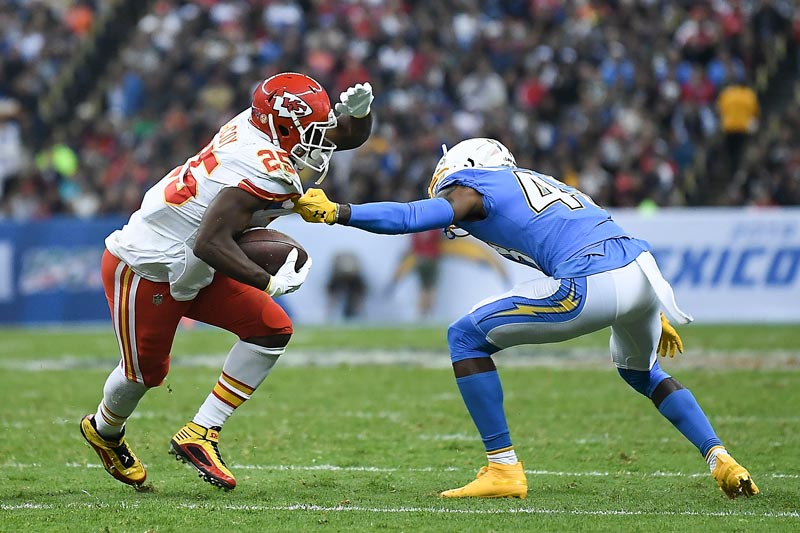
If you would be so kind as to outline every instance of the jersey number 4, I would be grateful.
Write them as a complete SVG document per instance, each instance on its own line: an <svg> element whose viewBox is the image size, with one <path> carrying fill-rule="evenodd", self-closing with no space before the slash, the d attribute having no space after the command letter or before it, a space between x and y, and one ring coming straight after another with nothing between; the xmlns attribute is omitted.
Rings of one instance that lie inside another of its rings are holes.
<svg viewBox="0 0 800 533"><path fill-rule="evenodd" d="M582 209L586 207L585 203L594 204L588 196L552 177L530 171L516 170L515 174L525 196L529 207L538 214L556 203L561 203L572 210Z"/></svg>
<svg viewBox="0 0 800 533"><path fill-rule="evenodd" d="M189 166L183 174L179 173L183 167L176 167L165 179L169 180L164 190L164 199L167 204L178 207L183 205L197 195L197 182L192 174L191 170L202 165L209 176L219 165L219 161L213 151L213 143L209 143L206 147L193 158L189 161Z"/></svg>

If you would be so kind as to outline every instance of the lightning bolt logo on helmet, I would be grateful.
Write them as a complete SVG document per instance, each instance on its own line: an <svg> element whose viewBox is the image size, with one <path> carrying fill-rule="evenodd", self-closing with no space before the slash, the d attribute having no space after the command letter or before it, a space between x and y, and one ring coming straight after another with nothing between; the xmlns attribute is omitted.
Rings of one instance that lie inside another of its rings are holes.
<svg viewBox="0 0 800 533"><path fill-rule="evenodd" d="M428 190L430 197L434 197L438 192L437 188L442 181L452 174L465 168L504 166L511 167L516 166L515 158L507 148L497 140L488 138L472 138L460 142L448 150L446 145L442 145L443 155L436 166Z"/></svg>

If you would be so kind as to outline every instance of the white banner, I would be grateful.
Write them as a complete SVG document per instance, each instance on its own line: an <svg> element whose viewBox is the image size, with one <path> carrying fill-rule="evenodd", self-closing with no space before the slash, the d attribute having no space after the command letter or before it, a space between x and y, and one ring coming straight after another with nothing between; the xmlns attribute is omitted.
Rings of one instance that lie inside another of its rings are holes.
<svg viewBox="0 0 800 533"><path fill-rule="evenodd" d="M665 277L673 284L679 305L701 322L800 322L800 209L663 209L647 215L634 210L618 210L613 213L615 220L630 233L649 242ZM419 283L414 271L398 271L410 245L410 237L377 235L347 227L304 223L297 215L279 218L271 227L290 235L303 245L313 258L314 264L308 279L299 291L281 298L297 322L319 324L342 323L341 302L328 298L327 287L335 254L343 252L352 253L357 259L368 289L357 321L391 324L420 322L418 311ZM536 271L504 259L475 239L467 238L445 243L432 314L424 320L433 324L447 324L467 312L478 301L508 289L515 283L541 275Z"/></svg>
<svg viewBox="0 0 800 533"><path fill-rule="evenodd" d="M705 208L701 209L665 209L646 216L633 212L614 213L615 220L631 233L650 242L661 270L674 288L679 305L703 322L800 322L800 209L744 208Z"/></svg>
<svg viewBox="0 0 800 533"><path fill-rule="evenodd" d="M13 275L13 243L9 241L0 240L0 302L6 302L10 301L14 298Z"/></svg>

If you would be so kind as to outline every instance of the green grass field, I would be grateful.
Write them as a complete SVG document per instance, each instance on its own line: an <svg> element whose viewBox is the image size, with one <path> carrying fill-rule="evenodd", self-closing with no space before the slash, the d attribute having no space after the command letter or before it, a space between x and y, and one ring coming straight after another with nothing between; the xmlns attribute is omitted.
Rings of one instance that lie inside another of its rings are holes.
<svg viewBox="0 0 800 533"><path fill-rule="evenodd" d="M214 384L232 336L211 328L179 332L173 353L173 368L164 386L149 392L128 424L129 441L148 468L147 492L137 492L109 477L78 431L78 420L97 406L106 375L116 362L116 345L110 329L0 329L0 429L0 531L162 532L167 531L673 531L800 531L800 354L800 329L796 326L692 326L681 329L688 353L673 360L662 360L662 366L692 390L730 450L750 470L763 493L751 499L726 500L715 486L700 455L650 405L619 378L608 360L606 332L558 345L528 347L495 357L504 383L507 410L515 445L527 469L530 492L526 500L440 500L437 492L469 482L485 461L481 444L452 379L442 328L402 329L300 328L289 350L259 391L226 424L219 447L238 480L237 490L225 493L199 481L194 471L166 454L170 438L194 413Z"/></svg>

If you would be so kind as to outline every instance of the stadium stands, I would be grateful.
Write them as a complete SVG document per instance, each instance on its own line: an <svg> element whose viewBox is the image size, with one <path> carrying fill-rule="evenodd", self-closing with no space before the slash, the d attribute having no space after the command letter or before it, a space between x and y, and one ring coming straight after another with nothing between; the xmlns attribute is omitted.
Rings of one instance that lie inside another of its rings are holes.
<svg viewBox="0 0 800 533"><path fill-rule="evenodd" d="M354 82L370 80L375 88L376 125L371 141L354 153L338 153L327 187L333 197L354 202L421 197L439 154L439 145L478 135L497 137L513 150L521 164L549 173L581 188L606 206L669 205L800 205L800 87L798 83L800 19L790 0L652 1L648 2L515 0L380 1L177 1L116 2L7 0L0 3L0 133L9 164L0 171L0 218L28 219L66 213L84 217L132 212L146 188L204 144L223 121L247 106L254 82L283 69L302 71L317 78L333 96ZM717 101L720 92L734 80L757 92L762 109L735 168L727 161Z"/></svg>

